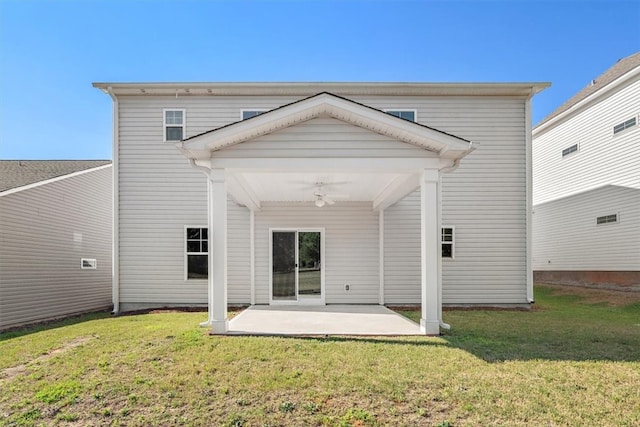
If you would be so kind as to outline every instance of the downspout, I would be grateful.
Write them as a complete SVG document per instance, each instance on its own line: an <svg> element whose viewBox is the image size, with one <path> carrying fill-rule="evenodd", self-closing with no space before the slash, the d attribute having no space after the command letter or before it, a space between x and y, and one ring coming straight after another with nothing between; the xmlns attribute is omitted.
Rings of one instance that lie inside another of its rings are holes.
<svg viewBox="0 0 640 427"><path fill-rule="evenodd" d="M106 91L113 101L113 125L112 162L113 166L112 201L113 210L112 211L112 290L113 314L118 315L120 311L119 263L119 102L110 85Z"/></svg>
<svg viewBox="0 0 640 427"><path fill-rule="evenodd" d="M438 267L439 271L438 284L438 303L439 311L438 316L440 327L446 330L451 330L451 325L443 321L442 316L442 267L441 244L439 246ZM442 207L441 203L442 197L442 184L441 181L438 190L438 211L439 225L442 226ZM452 165L441 169L441 173L447 173L455 171L459 167L461 158L459 158L454 160ZM473 144L470 140L469 142L469 146L464 153L464 156L474 149Z"/></svg>

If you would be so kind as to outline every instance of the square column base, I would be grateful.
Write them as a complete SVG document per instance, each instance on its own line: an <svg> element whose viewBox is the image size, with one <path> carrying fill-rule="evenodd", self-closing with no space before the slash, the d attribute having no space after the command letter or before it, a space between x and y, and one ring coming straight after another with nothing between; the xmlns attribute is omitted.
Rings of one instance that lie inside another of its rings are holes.
<svg viewBox="0 0 640 427"><path fill-rule="evenodd" d="M215 335L223 335L228 333L228 319L226 319L222 321L211 321L210 324L211 327L210 334Z"/></svg>
<svg viewBox="0 0 640 427"><path fill-rule="evenodd" d="M420 320L420 327L421 333L425 334L426 335L436 335L434 336L440 335L440 328L439 321L427 321L426 319L422 318Z"/></svg>

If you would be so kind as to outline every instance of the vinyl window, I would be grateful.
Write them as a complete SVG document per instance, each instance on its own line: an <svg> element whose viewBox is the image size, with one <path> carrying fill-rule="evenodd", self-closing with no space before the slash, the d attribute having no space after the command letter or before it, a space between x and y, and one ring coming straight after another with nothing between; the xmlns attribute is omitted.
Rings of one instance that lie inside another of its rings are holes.
<svg viewBox="0 0 640 427"><path fill-rule="evenodd" d="M441 253L442 258L446 258L453 259L455 254L455 246L454 237L455 231L454 227L444 226L441 230Z"/></svg>
<svg viewBox="0 0 640 427"><path fill-rule="evenodd" d="M416 111L414 110L385 110L386 113L406 120L414 122L416 121Z"/></svg>
<svg viewBox="0 0 640 427"><path fill-rule="evenodd" d="M92 259L82 258L81 261L81 269L97 269L97 261L96 259Z"/></svg>
<svg viewBox="0 0 640 427"><path fill-rule="evenodd" d="M599 225L604 224L617 223L618 221L618 215L616 214L611 214L602 216L596 218L596 224Z"/></svg>
<svg viewBox="0 0 640 427"><path fill-rule="evenodd" d="M636 125L637 123L636 117L633 117L613 127L613 134L616 134Z"/></svg>
<svg viewBox="0 0 640 427"><path fill-rule="evenodd" d="M187 280L196 279L208 279L208 229L205 227L185 227L185 274Z"/></svg>
<svg viewBox="0 0 640 427"><path fill-rule="evenodd" d="M578 151L578 144L574 144L562 150L562 156L563 158L569 155Z"/></svg>
<svg viewBox="0 0 640 427"><path fill-rule="evenodd" d="M164 119L164 142L181 141L185 136L185 124L186 114L184 109L163 109Z"/></svg>
<svg viewBox="0 0 640 427"><path fill-rule="evenodd" d="M267 111L268 110L241 110L241 119L244 120L257 116Z"/></svg>

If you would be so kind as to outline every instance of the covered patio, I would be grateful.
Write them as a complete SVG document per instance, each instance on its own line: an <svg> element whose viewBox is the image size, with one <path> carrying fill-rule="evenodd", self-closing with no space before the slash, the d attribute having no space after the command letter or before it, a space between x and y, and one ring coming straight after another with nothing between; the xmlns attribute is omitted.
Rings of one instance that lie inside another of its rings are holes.
<svg viewBox="0 0 640 427"><path fill-rule="evenodd" d="M325 276L338 272L335 263L325 262L325 234L335 245L343 237L333 229L330 234L323 223L330 220L320 210L313 225L303 224L311 212L329 204L358 206L360 214L354 212L350 218L356 221L363 211L376 214L378 226L383 227L385 210L417 189L420 193L421 318L418 333L436 336L443 325L441 319L440 201L441 173L454 171L461 158L474 149L470 141L384 112L330 93L316 95L187 139L176 145L193 166L208 175L208 297L209 317L206 323L214 333L225 334L251 329L256 333L294 333L300 325L306 325L299 333L332 334L329 320L335 317L338 334L385 334L384 320L397 319L384 308L384 234L376 228L378 251L373 264L379 271L374 298L380 306L342 307L347 301L339 300L337 279L329 287ZM250 249L248 254L251 264L251 308L230 323L227 317L228 215L227 197L249 210ZM290 237L297 242L303 232L321 242L322 251L316 263L303 264L296 247L294 259L290 261L295 279L291 296L277 284L280 260L276 258L276 247ZM304 288L302 281L303 268L318 267L316 287ZM273 206L285 206L292 225L283 225L273 210ZM319 307L312 310L296 306L281 308L283 304L304 304ZM262 319L263 325L271 325L271 330L256 329L259 323L250 319ZM415 329L405 324L396 331L404 331L414 333ZM361 328L344 329L350 323L362 323ZM261 229L261 240L256 239L257 221ZM371 302L371 287L366 301L349 301L357 303ZM344 253L356 262L357 253ZM334 199L330 193L337 190L340 194ZM295 322L283 319L295 316ZM326 306L327 301L340 305ZM256 273L258 263L263 270ZM255 304L271 304L266 308Z"/></svg>
<svg viewBox="0 0 640 427"><path fill-rule="evenodd" d="M406 318L383 306L377 305L334 305L312 306L296 306L261 305L249 307L229 321L228 335L283 335L287 336L326 335L373 336L407 336L424 335L418 324Z"/></svg>

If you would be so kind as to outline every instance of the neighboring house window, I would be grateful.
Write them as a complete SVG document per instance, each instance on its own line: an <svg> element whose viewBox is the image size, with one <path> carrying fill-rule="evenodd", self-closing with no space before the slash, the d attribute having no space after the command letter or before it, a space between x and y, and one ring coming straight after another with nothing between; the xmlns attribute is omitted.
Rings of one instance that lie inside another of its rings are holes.
<svg viewBox="0 0 640 427"><path fill-rule="evenodd" d="M597 217L596 222L598 224L618 223L618 215L616 214L612 214L608 215Z"/></svg>
<svg viewBox="0 0 640 427"><path fill-rule="evenodd" d="M208 229L204 227L186 227L186 279L208 279Z"/></svg>
<svg viewBox="0 0 640 427"><path fill-rule="evenodd" d="M164 139L166 142L173 141L179 141L185 138L185 109L164 109Z"/></svg>
<svg viewBox="0 0 640 427"><path fill-rule="evenodd" d="M81 261L81 269L97 269L97 260L95 259L88 259L82 258Z"/></svg>
<svg viewBox="0 0 640 427"><path fill-rule="evenodd" d="M416 120L416 111L414 110L385 110L386 113L403 119L415 122Z"/></svg>
<svg viewBox="0 0 640 427"><path fill-rule="evenodd" d="M617 125L613 127L613 133L616 134L622 131L631 127L635 126L637 123L636 117L634 117L624 122Z"/></svg>
<svg viewBox="0 0 640 427"><path fill-rule="evenodd" d="M573 153L578 151L578 144L575 144L562 150L562 157L565 157Z"/></svg>
<svg viewBox="0 0 640 427"><path fill-rule="evenodd" d="M454 259L454 227L442 227L441 234L442 258L449 258Z"/></svg>
<svg viewBox="0 0 640 427"><path fill-rule="evenodd" d="M241 113L241 119L243 120L251 118L259 115L267 111L268 110L242 110Z"/></svg>

